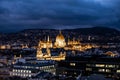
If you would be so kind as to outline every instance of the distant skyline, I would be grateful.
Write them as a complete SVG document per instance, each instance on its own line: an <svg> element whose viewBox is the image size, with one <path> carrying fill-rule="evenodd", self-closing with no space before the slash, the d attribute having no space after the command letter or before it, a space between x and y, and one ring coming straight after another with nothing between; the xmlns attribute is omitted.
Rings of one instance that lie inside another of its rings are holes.
<svg viewBox="0 0 120 80"><path fill-rule="evenodd" d="M120 0L0 0L0 32L12 32L19 31L25 29L39 28L43 29L47 28L51 29L68 29L90 27L99 26L103 26L115 28L120 29Z"/></svg>

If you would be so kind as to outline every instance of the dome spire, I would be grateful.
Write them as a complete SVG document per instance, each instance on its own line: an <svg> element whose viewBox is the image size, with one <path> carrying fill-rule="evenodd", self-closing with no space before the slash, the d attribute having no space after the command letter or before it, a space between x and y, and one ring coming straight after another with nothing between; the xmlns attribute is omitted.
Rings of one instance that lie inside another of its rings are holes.
<svg viewBox="0 0 120 80"><path fill-rule="evenodd" d="M63 31L59 30L59 34L62 34L62 32Z"/></svg>
<svg viewBox="0 0 120 80"><path fill-rule="evenodd" d="M49 43L50 40L49 35L47 40Z"/></svg>

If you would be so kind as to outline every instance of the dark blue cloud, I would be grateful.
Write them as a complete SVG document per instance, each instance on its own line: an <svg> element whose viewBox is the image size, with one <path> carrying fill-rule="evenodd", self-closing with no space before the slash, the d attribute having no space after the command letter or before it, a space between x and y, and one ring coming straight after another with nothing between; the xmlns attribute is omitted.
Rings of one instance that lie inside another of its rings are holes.
<svg viewBox="0 0 120 80"><path fill-rule="evenodd" d="M107 26L119 28L120 24L120 8L119 3L120 5L120 0L0 0L0 27L1 27L0 31L13 30L19 30L29 28L58 28L54 26L59 26L59 29L63 24L63 26L66 25L64 28L73 28L77 26L75 25L80 25L81 28L81 25L86 26L99 26L99 25L103 26Z"/></svg>

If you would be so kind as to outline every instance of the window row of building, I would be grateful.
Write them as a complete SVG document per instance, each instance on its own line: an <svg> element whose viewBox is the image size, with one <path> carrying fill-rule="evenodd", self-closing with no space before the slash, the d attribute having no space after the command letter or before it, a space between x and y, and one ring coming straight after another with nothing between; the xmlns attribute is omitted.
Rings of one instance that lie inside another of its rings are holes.
<svg viewBox="0 0 120 80"><path fill-rule="evenodd" d="M58 62L58 67L56 71L57 73L55 74L63 74L69 76L77 76L81 74L83 76L88 76L92 74L101 74L105 76L105 77L112 78L119 78L120 80L120 62L119 64L120 58L118 57L107 57L103 56L105 57L96 56L92 57L94 56L89 57L91 56L88 57L86 56L68 56L67 55L66 60Z"/></svg>
<svg viewBox="0 0 120 80"><path fill-rule="evenodd" d="M16 76L25 77L29 77L37 75L42 72L49 72L53 74L57 73L56 72L55 64L50 62L49 60L46 64L46 60L45 63L36 63L37 64L31 63L19 63L19 62L13 65L13 68L11 72L10 70L10 76ZM37 60L35 61L37 62Z"/></svg>

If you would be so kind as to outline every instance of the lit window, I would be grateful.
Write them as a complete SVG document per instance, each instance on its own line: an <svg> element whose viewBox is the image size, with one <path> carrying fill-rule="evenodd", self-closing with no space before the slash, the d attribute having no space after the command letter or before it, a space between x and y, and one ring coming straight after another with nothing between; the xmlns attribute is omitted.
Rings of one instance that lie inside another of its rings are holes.
<svg viewBox="0 0 120 80"><path fill-rule="evenodd" d="M25 71L28 73L28 70Z"/></svg>
<svg viewBox="0 0 120 80"><path fill-rule="evenodd" d="M13 71L14 72L15 72L14 68Z"/></svg>
<svg viewBox="0 0 120 80"><path fill-rule="evenodd" d="M70 66L75 66L75 63L70 63Z"/></svg>
<svg viewBox="0 0 120 80"><path fill-rule="evenodd" d="M39 67L36 67L36 69L39 69Z"/></svg>
<svg viewBox="0 0 120 80"><path fill-rule="evenodd" d="M117 70L117 73L120 73L120 70Z"/></svg>
<svg viewBox="0 0 120 80"><path fill-rule="evenodd" d="M92 71L92 68L86 68L86 71Z"/></svg>
<svg viewBox="0 0 120 80"><path fill-rule="evenodd" d="M114 65L106 65L107 68L114 68L116 66Z"/></svg>
<svg viewBox="0 0 120 80"><path fill-rule="evenodd" d="M23 70L20 71L23 72Z"/></svg>
<svg viewBox="0 0 120 80"><path fill-rule="evenodd" d="M28 72L31 73L31 71Z"/></svg>
<svg viewBox="0 0 120 80"><path fill-rule="evenodd" d="M86 64L86 66L92 66L90 64Z"/></svg>
<svg viewBox="0 0 120 80"><path fill-rule="evenodd" d="M106 68L106 72L111 72L111 70L107 69Z"/></svg>
<svg viewBox="0 0 120 80"><path fill-rule="evenodd" d="M28 76L31 77L31 75Z"/></svg>
<svg viewBox="0 0 120 80"><path fill-rule="evenodd" d="M106 65L102 64L96 64L96 67L104 67Z"/></svg>
<svg viewBox="0 0 120 80"><path fill-rule="evenodd" d="M97 71L101 72L105 72L105 69L100 69Z"/></svg>

